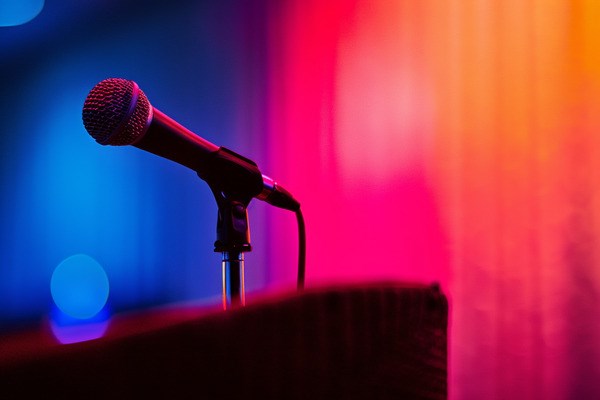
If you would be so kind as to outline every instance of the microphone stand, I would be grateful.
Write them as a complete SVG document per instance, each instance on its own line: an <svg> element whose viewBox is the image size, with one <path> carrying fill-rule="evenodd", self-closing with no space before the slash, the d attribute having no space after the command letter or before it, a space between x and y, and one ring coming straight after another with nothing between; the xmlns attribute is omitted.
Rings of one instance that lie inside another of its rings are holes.
<svg viewBox="0 0 600 400"><path fill-rule="evenodd" d="M217 151L211 153L197 170L199 177L207 182L212 191L218 206L217 238L214 251L222 253L222 265L223 309L234 308L245 305L244 270L244 252L251 252L247 206L254 197L260 194L264 187L264 180L256 164L252 161L224 147L220 147Z"/></svg>
<svg viewBox="0 0 600 400"><path fill-rule="evenodd" d="M248 217L247 209L250 199L243 199L215 188L210 185L218 205L217 238L214 251L222 253L222 298L224 310L237 308L245 305L244 266L244 252L251 251Z"/></svg>

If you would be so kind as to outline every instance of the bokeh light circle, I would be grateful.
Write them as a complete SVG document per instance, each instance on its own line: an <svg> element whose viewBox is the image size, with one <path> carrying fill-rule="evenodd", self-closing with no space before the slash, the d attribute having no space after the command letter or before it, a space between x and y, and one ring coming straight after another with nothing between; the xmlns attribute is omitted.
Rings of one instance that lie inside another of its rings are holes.
<svg viewBox="0 0 600 400"><path fill-rule="evenodd" d="M51 282L51 291L52 297L56 305L61 311L70 316L76 318L85 319L93 317L103 308L107 301L109 292L109 283L108 278L104 270L100 264L90 256L83 254L78 254L69 257L62 261L55 269L52 275Z"/></svg>
<svg viewBox="0 0 600 400"><path fill-rule="evenodd" d="M0 26L15 26L24 24L30 21L38 15L43 9L45 1L43 0L0 0Z"/></svg>

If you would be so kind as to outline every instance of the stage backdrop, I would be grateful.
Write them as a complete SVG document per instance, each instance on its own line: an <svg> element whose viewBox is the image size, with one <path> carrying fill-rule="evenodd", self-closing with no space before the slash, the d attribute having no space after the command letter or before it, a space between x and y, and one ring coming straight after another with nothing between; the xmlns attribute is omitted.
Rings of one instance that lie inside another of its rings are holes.
<svg viewBox="0 0 600 400"><path fill-rule="evenodd" d="M98 81L112 75L136 80L155 106L213 142L227 146L256 160L265 173L284 183L302 202L308 233L307 285L386 279L440 283L450 302L450 397L456 399L564 399L600 397L600 347L598 245L599 226L600 114L600 6L592 1L527 0L485 1L284 0L204 2L128 1L53 2L28 24L0 29L2 137L0 162L2 179L0 296L4 326L44 318L52 307L50 280L62 260L80 252L96 259L106 273L110 287L109 302L111 313L185 301L218 302L219 256L212 253L216 208L206 185L182 167L133 148L100 148L81 126L80 111L87 92ZM255 202L249 207L254 251L247 256L248 294L293 287L297 251L294 215Z"/></svg>
<svg viewBox="0 0 600 400"><path fill-rule="evenodd" d="M270 61L270 145L284 150L273 155L274 169L294 184L309 217L309 273L312 280L385 277L441 281L451 300L450 353L451 397L461 399L567 399L599 396L600 348L598 245L600 89L600 6L593 2L534 1L472 2L455 1L385 2L360 1L337 2L287 2L270 21L273 30ZM277 220L274 230L288 231Z"/></svg>

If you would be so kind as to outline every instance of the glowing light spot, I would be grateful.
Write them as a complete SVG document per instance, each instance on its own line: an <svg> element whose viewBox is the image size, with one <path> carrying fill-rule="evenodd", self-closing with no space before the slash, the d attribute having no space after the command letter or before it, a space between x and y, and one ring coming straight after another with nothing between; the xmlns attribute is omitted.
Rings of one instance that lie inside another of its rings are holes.
<svg viewBox="0 0 600 400"><path fill-rule="evenodd" d="M52 297L57 307L65 314L71 317L81 319L86 319L94 317L105 305L108 299L109 287L109 282L105 272L98 262L89 256L82 254L78 254L67 258L58 265L54 271L51 280L51 291Z"/></svg>
<svg viewBox="0 0 600 400"><path fill-rule="evenodd" d="M43 0L0 0L0 26L17 26L29 22L39 14L43 8L45 1Z"/></svg>

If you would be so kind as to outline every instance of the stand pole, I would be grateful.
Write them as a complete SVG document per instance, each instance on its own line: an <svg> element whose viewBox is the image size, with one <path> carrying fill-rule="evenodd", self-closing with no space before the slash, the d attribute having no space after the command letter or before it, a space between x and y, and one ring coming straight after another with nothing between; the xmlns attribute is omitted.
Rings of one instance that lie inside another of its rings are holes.
<svg viewBox="0 0 600 400"><path fill-rule="evenodd" d="M245 305L244 265L244 256L243 252L230 251L224 251L222 254L222 293L223 309L226 310L231 308L232 309Z"/></svg>

